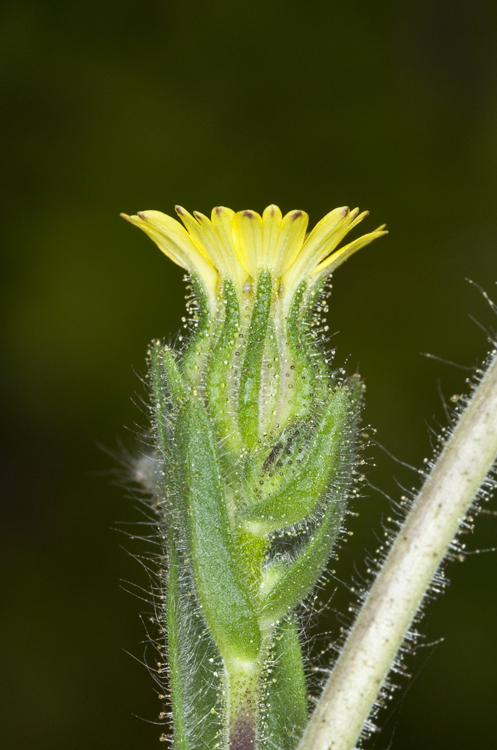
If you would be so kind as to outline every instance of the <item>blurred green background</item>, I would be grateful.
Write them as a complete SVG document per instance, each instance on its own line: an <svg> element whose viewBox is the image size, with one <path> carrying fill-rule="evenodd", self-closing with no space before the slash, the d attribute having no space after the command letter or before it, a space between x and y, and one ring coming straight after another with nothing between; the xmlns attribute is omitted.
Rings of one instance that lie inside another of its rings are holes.
<svg viewBox="0 0 497 750"><path fill-rule="evenodd" d="M6 0L2 5L0 32L2 304L2 565L0 738L4 749L157 748L160 729L133 716L156 721L159 708L147 670L123 651L142 659L144 633L138 614L148 606L120 590L120 578L147 585L139 566L124 550L144 551L114 531L117 521L140 521L137 505L113 479L117 463L104 451L138 450L135 432L146 424L142 384L147 344L154 337L173 337L184 311L183 275L143 236L119 218L119 212L156 209L171 213L175 203L206 212L216 205L262 210L268 203L309 211L312 224L334 207L346 204L372 210L364 232L386 221L391 234L359 253L336 274L329 318L340 361L362 372L368 387L365 423L377 427L377 439L401 460L418 466L430 452L430 429L446 423L443 401L462 390L469 371L419 355L424 351L466 367L474 366L486 352L486 330L495 325L494 315L468 277L497 298L497 5L489 0L351 1L347 2L255 0L249 4L219 0L63 3L59 0ZM480 553L448 568L453 585L429 610L422 626L428 644L445 638L407 662L413 678L397 680L403 687L371 748L455 750L494 746L497 678L497 555ZM364 572L363 549L373 550L390 507L381 494L369 488L355 506L354 535L335 566L343 581ZM369 482L395 497L419 480L374 446L369 449ZM480 518L467 549L486 549L497 542L497 516ZM322 627L336 634L337 617L332 609ZM332 606L347 606L350 596L340 587Z"/></svg>

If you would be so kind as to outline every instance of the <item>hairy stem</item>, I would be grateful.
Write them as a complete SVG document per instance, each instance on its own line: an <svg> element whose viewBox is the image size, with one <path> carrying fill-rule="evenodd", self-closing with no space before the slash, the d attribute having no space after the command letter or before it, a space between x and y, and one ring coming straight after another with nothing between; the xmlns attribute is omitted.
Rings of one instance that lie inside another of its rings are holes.
<svg viewBox="0 0 497 750"><path fill-rule="evenodd" d="M235 660L226 664L229 686L229 750L254 750L257 742L257 705L260 698L259 693L259 685L261 665L259 661L245 662Z"/></svg>
<svg viewBox="0 0 497 750"><path fill-rule="evenodd" d="M380 688L386 678L396 654L437 569L483 481L492 467L497 454L497 358L494 354L486 373L474 393L420 492L361 610L300 744L299 750L350 750L354 748Z"/></svg>

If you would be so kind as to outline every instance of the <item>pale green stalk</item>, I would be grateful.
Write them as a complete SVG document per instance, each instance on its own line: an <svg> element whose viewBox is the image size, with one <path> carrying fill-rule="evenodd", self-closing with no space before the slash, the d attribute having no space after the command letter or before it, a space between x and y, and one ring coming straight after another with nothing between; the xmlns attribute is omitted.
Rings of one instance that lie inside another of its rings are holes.
<svg viewBox="0 0 497 750"><path fill-rule="evenodd" d="M494 464L497 453L497 358L494 353L488 368L426 480L360 612L299 746L299 750L350 750L354 748L409 627L435 574L477 493Z"/></svg>

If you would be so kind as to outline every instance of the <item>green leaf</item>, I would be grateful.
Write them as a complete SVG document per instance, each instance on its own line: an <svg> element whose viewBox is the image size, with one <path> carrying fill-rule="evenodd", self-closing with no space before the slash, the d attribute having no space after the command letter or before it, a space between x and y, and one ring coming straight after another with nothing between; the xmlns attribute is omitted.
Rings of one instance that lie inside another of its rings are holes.
<svg viewBox="0 0 497 750"><path fill-rule="evenodd" d="M211 322L209 307L203 286L198 277L192 273L191 282L194 293L188 304L190 314L194 316L195 327L193 332L189 338L187 347L184 351L181 363L181 371L189 384L195 387L201 384L204 374L205 364L208 359L212 343ZM192 302L196 305L196 309L192 309Z"/></svg>
<svg viewBox="0 0 497 750"><path fill-rule="evenodd" d="M178 553L175 537L170 528L168 557L167 602L166 614L169 669L169 678L174 719L174 750L203 750L207 747L215 747L220 735L225 730L226 699L222 697L225 679L220 654L213 641L199 608L189 564L185 563L184 554Z"/></svg>
<svg viewBox="0 0 497 750"><path fill-rule="evenodd" d="M252 450L258 450L266 441L266 436L277 431L276 425L281 422L280 405L282 375L281 370L281 359L279 347L279 338L274 319L270 315L266 335L266 342L262 364L261 391L259 395L259 440Z"/></svg>
<svg viewBox="0 0 497 750"><path fill-rule="evenodd" d="M350 388L349 404L347 412L348 422L342 434L340 458L336 481L326 500L326 509L318 523L317 529L299 551L296 558L277 579L274 587L270 590L262 604L260 620L264 626L279 620L287 614L289 610L298 605L311 590L319 578L330 556L335 540L340 529L350 485L355 443L355 430L362 387L359 378L354 377L349 380Z"/></svg>
<svg viewBox="0 0 497 750"><path fill-rule="evenodd" d="M169 450L170 437L171 433L168 415L168 399L170 395L170 390L164 375L162 360L162 347L159 341L154 341L151 346L149 351L150 361L150 371L152 379L152 395L154 403L154 424L159 440L159 444L164 451Z"/></svg>
<svg viewBox="0 0 497 750"><path fill-rule="evenodd" d="M326 302L321 303L320 298L323 284L322 283L304 292L300 305L300 310L296 312L294 321L290 313L288 324L288 334L297 347L297 340L300 345L299 351L306 361L311 374L310 378L312 386L311 395L313 403L326 400L332 377L329 365L331 357L329 351L326 356L319 342L320 332L313 329L322 322L322 308L326 309ZM295 327L292 335L292 325Z"/></svg>
<svg viewBox="0 0 497 750"><path fill-rule="evenodd" d="M259 277L255 299L246 342L246 350L240 380L239 405L239 423L242 436L248 448L252 448L256 444L259 434L259 402L261 389L263 357L271 304L272 290L271 274L267 271L263 271Z"/></svg>
<svg viewBox="0 0 497 750"><path fill-rule="evenodd" d="M303 281L299 286L292 301L287 320L287 335L288 359L291 363L290 376L290 381L287 386L288 394L279 419L287 420L293 417L298 419L308 415L313 401L313 394L315 386L315 378L311 360L307 348L307 341L303 333L305 325L303 319L307 309L306 300L307 282Z"/></svg>
<svg viewBox="0 0 497 750"><path fill-rule="evenodd" d="M182 479L180 490L187 508L189 529L189 542L198 599L208 626L224 659L256 660L261 644L261 634L249 595L242 581L236 560L216 448L216 438L210 421L203 407L198 401L193 400L186 403L178 417L175 433L175 444L178 469Z"/></svg>
<svg viewBox="0 0 497 750"><path fill-rule="evenodd" d="M280 750L295 750L306 726L308 718L308 702L302 655L294 617L292 615L284 619L275 632L265 676L266 692L265 701L267 708L264 712L264 725L265 733L269 740L266 746Z"/></svg>
<svg viewBox="0 0 497 750"><path fill-rule="evenodd" d="M317 404L327 400L332 378L328 363L315 339L316 335L312 329L316 322L315 305L321 289L309 291L307 281L303 281L298 287L291 304L286 321L287 349L286 359L291 364L285 378L285 398L279 412L279 421L306 420Z"/></svg>
<svg viewBox="0 0 497 750"><path fill-rule="evenodd" d="M340 456L340 442L342 438L349 406L349 392L344 388L338 388L332 395L316 430L310 442L302 448L298 448L299 442L293 445L295 438L277 444L280 448L279 453L286 453L292 457L283 468L277 465L282 463L277 456L274 463L268 463L271 453L263 466L260 483L264 482L270 493L271 483L278 481L279 487L276 491L264 497L261 501L242 512L241 516L244 522L254 533L265 534L300 521L310 513L336 474ZM276 481L271 478L271 474L277 474Z"/></svg>
<svg viewBox="0 0 497 750"><path fill-rule="evenodd" d="M225 309L225 317L223 327L219 338L212 352L207 375L207 399L212 417L219 437L224 440L227 450L236 457L240 456L241 446L241 440L236 412L237 407L236 394L232 394L229 389L234 356L240 325L240 309L234 286L230 280L225 280L224 285Z"/></svg>
<svg viewBox="0 0 497 750"><path fill-rule="evenodd" d="M155 424L161 446L167 453L170 449L172 440L172 416L178 410L187 397L187 388L170 347L164 347L157 341L152 344L150 351L151 369L154 405Z"/></svg>

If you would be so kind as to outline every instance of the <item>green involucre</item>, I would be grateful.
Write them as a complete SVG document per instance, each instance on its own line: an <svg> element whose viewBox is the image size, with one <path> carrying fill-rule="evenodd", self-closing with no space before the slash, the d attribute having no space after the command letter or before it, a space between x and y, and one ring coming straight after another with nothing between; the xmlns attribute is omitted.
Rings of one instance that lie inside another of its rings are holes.
<svg viewBox="0 0 497 750"><path fill-rule="evenodd" d="M357 418L362 386L357 376L343 382L331 372L312 328L314 297L304 282L298 289L287 318L279 318L281 306L274 280L264 270L259 277L255 293L247 288L241 296L230 280L224 282L216 320L203 312L192 340L181 354L155 341L150 351L154 425L157 441L154 480L168 543L167 603L162 617L166 623L176 750L195 750L206 747L231 750L245 743L253 749L295 750L307 719L308 703L305 675L294 612L310 593L325 568L342 525L352 475Z"/></svg>

